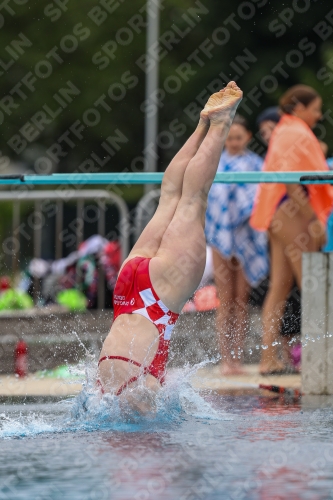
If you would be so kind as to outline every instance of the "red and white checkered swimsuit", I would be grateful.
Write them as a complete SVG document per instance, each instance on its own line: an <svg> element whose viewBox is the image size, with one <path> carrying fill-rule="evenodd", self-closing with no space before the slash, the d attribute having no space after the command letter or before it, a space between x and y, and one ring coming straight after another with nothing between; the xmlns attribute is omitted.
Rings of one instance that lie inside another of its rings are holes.
<svg viewBox="0 0 333 500"><path fill-rule="evenodd" d="M166 364L168 359L169 343L173 329L178 318L179 314L170 311L159 298L152 285L149 274L149 264L151 259L143 257L134 257L125 264L119 275L115 286L113 299L114 311L114 320L122 314L140 314L156 325L159 335L159 343L156 355L150 365L146 367L142 367L144 374L151 374L163 383L166 370ZM141 367L141 364L131 359L118 356L107 356L100 359L99 363L106 359L120 359L134 364ZM139 377L133 377L120 388L117 393L119 395L128 384L134 382Z"/></svg>

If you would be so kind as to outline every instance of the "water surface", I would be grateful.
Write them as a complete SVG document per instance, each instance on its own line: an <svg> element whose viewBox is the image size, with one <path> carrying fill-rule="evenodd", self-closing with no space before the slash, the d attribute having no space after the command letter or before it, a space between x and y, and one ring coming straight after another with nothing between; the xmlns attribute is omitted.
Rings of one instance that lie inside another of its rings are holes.
<svg viewBox="0 0 333 500"><path fill-rule="evenodd" d="M333 421L332 398L310 397L298 402L255 396L234 397L209 394L201 396L187 389L188 393L166 403L161 414L154 418L143 418L133 416L125 421L117 415L107 418L106 407L91 410L96 401L90 401L82 410L82 399L65 403L12 405L0 405L0 499L72 500L105 499L175 499L179 500L216 499L333 499Z"/></svg>

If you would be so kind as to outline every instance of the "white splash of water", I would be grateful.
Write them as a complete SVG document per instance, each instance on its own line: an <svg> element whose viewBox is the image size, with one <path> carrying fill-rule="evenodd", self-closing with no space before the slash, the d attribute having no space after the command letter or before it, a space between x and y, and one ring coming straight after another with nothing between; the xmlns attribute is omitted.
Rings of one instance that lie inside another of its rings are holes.
<svg viewBox="0 0 333 500"><path fill-rule="evenodd" d="M27 415L21 413L17 416L9 416L4 413L0 415L0 438L7 438L30 437L46 433L54 433L62 430L56 428L53 423L46 421L44 415L33 412Z"/></svg>
<svg viewBox="0 0 333 500"><path fill-rule="evenodd" d="M218 411L195 390L191 387L190 380L199 368L204 366L209 362L204 362L192 367L171 370L166 377L166 382L155 398L153 411L144 415L121 405L118 397L111 394L102 394L96 383L97 373L96 362L88 361L84 367L86 379L82 392L76 397L65 400L60 403L54 403L54 413L50 412L46 415L38 410L30 413L22 412L18 415L4 413L0 415L0 438L32 437L42 434L48 434L72 432L115 431L134 432L140 430L147 430L156 432L168 425L173 425L189 417L211 420L230 420L228 416ZM146 397L147 389L140 386L132 390L141 391L140 397ZM72 369L74 374L82 374L82 365L76 369Z"/></svg>

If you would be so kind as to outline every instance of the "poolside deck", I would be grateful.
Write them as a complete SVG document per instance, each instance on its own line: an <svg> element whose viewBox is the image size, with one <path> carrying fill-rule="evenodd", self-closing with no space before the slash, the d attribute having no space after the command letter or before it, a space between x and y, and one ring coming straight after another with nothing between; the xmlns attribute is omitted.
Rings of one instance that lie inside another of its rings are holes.
<svg viewBox="0 0 333 500"><path fill-rule="evenodd" d="M22 311L0 315L0 376L14 373L14 350L19 339L24 339L28 347L28 357L29 371L34 372L47 369L53 369L62 364L75 364L86 357L88 353L98 356L112 321L112 310L91 310L81 314L71 313L58 307L50 307L46 309ZM215 311L185 313L181 315L174 331L170 348L169 367L173 369L184 365L184 359L192 366L205 360L219 358L218 345L215 332ZM252 307L250 311L250 319L244 349L244 363L258 363L260 358L261 331L260 320L260 309Z"/></svg>
<svg viewBox="0 0 333 500"><path fill-rule="evenodd" d="M233 394L238 395L258 393L262 391L259 387L259 384L274 385L292 389L301 389L301 376L298 374L288 375L268 376L264 377L259 374L258 365L245 365L246 375L221 377L219 364L211 367L200 368L192 378L192 384L196 389L203 390L212 390L217 391L221 394ZM0 397L2 400L29 397L45 397L57 399L77 394L81 391L82 387L81 383L76 380L51 378L37 378L35 374L31 374L25 378L18 378L13 375L4 375L0 376Z"/></svg>

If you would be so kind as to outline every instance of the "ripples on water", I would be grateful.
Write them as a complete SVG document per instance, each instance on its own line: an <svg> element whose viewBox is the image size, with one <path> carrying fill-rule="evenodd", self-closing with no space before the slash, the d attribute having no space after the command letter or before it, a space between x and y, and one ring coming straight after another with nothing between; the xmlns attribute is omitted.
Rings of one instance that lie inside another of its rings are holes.
<svg viewBox="0 0 333 500"><path fill-rule="evenodd" d="M128 412L126 416L119 409L117 398L107 397L101 398L94 390L93 378L90 374L86 388L78 397L59 403L35 405L2 405L0 412L0 499L78 500L127 499L143 500L150 499L194 500L227 499L333 499L333 423L332 398L307 398L300 402L286 401L280 398L268 398L256 396L228 397L212 393L200 394L193 390L188 383L190 372L175 371L169 378L168 382L159 395L156 414L144 417Z"/></svg>

